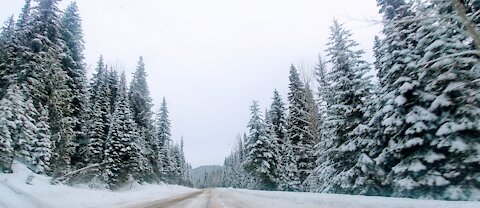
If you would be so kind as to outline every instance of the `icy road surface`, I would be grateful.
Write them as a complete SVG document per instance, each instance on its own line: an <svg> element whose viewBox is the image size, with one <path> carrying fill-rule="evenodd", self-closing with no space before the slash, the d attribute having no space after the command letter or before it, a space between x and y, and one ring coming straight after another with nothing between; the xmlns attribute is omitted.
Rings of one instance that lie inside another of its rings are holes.
<svg viewBox="0 0 480 208"><path fill-rule="evenodd" d="M348 195L326 194L281 192L272 192L232 189L207 189L184 194L180 194L175 196L123 207L124 208L264 208L339 208L438 208L480 208L480 202L453 202L429 200L420 200L400 198L373 197L369 196L354 196Z"/></svg>

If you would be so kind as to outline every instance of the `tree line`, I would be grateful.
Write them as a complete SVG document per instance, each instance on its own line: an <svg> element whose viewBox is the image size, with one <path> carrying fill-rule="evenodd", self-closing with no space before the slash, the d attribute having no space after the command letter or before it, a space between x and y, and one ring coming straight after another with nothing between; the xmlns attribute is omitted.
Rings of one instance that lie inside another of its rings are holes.
<svg viewBox="0 0 480 208"><path fill-rule="evenodd" d="M173 144L171 138L169 114L165 97L157 114L152 113L152 100L147 86L145 65L142 57L139 58L137 68L128 87L125 72L120 72L106 65L100 56L91 81L87 80L83 53L84 45L81 21L77 5L74 1L62 12L58 7L58 0L27 0L17 20L12 16L6 22L0 33L0 171L5 172L12 172L12 164L15 160L23 163L34 172L60 178L66 174L76 173L67 180L71 183L85 182L91 185L106 184L108 188L116 189L127 182L135 180L152 183L161 181L191 186L190 171L191 167L185 160L183 149L183 138L180 144Z"/></svg>
<svg viewBox="0 0 480 208"><path fill-rule="evenodd" d="M248 132L236 139L237 145L226 159L223 186L268 190L301 191L454 200L479 200L480 182L480 57L477 43L480 5L476 0L457 1L443 0L419 1L393 0L377 0L379 11L383 16L383 34L374 38L374 51L375 60L372 65L362 59L363 51L358 49L358 43L352 39L352 33L336 20L332 24L325 52L326 58L320 57L314 69L314 81L302 80L295 66L290 67L288 99L286 104L278 92L274 90L272 103L263 114L257 101L251 104L251 117L248 123ZM373 69L377 71L375 83L367 73Z"/></svg>

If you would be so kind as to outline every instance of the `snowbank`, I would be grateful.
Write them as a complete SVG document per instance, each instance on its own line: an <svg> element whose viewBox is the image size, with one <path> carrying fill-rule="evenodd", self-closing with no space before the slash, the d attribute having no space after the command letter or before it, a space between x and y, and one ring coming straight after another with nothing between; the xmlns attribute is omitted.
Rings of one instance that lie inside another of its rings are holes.
<svg viewBox="0 0 480 208"><path fill-rule="evenodd" d="M76 188L64 185L51 185L49 177L35 174L23 165L18 163L14 163L13 168L14 174L4 174L0 173L0 208L4 208L57 207L81 208L88 207L118 207L136 203L164 198L183 193L195 191L195 189L171 185L144 185L134 184L130 187L126 187L125 190L120 191L100 190L94 190L86 188ZM32 177L30 185L26 183L29 176Z"/></svg>
<svg viewBox="0 0 480 208"><path fill-rule="evenodd" d="M227 188L223 190L230 193L229 195L241 201L255 203L257 207L294 208L292 207L305 208L480 208L480 202L464 201L451 201L429 200L423 200L404 198L366 196L354 195L332 194L311 193L299 192L259 191ZM217 190L222 191L222 188Z"/></svg>

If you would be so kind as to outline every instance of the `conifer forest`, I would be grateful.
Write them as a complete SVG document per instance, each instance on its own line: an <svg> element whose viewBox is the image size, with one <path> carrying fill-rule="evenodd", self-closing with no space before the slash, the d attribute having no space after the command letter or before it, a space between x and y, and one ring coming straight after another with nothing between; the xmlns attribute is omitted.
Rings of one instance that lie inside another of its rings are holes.
<svg viewBox="0 0 480 208"><path fill-rule="evenodd" d="M255 99L250 106L250 119L245 126L247 131L237 136L230 154L224 160L222 177L215 177L215 186L272 191L307 192L446 200L480 200L480 0L376 0L381 17L382 32L371 39L374 58L372 63L364 59L365 52L353 37L353 32L337 19L330 22L329 36L313 69L313 78L307 80L301 75L305 69L294 64L278 70L289 70L287 97L272 86L271 103L262 106ZM19 161L35 173L51 177L54 184L86 184L92 188L104 188L116 190L134 181L150 184L163 183L193 187L192 167L185 157L183 139L175 143L172 137L167 98L162 99L160 109L154 109L147 81L148 64L140 55L132 80L124 71L108 65L101 55L89 75L87 71L82 20L77 4L73 2L65 9L60 9L58 0L26 0L19 16L8 17L0 31L0 174L13 173L12 164Z"/></svg>

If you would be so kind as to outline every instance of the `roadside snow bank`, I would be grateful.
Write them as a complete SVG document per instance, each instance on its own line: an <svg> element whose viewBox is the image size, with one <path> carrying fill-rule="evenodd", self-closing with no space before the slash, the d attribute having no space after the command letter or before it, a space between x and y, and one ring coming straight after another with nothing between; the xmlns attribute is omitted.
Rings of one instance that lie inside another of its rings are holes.
<svg viewBox="0 0 480 208"><path fill-rule="evenodd" d="M230 193L231 196L242 201L254 202L257 206L262 207L288 208L292 207L313 208L480 208L480 202L464 201L451 201L429 200L423 200L403 198L368 196L354 195L331 194L296 192L261 191L228 188L226 189L219 189Z"/></svg>
<svg viewBox="0 0 480 208"><path fill-rule="evenodd" d="M135 184L120 191L102 190L94 190L87 188L77 188L64 185L50 185L50 177L35 174L22 164L14 163L13 168L14 173L10 174L6 174L0 173L0 208L5 208L56 207L61 208L65 207L74 208L97 207L116 207L169 197L179 194L195 191L195 189L172 185L143 185ZM28 180L31 185L27 184Z"/></svg>

